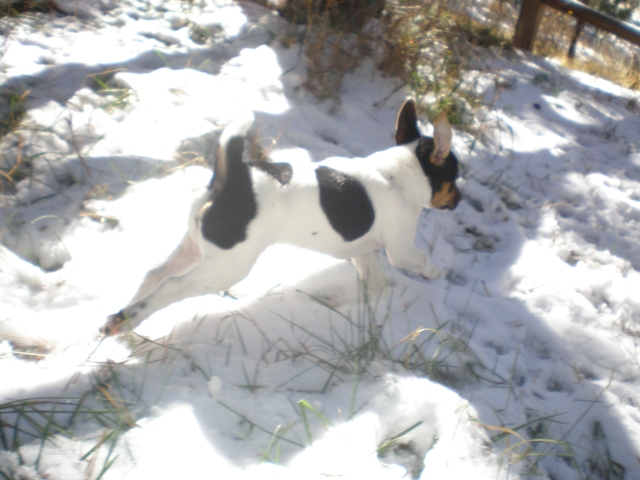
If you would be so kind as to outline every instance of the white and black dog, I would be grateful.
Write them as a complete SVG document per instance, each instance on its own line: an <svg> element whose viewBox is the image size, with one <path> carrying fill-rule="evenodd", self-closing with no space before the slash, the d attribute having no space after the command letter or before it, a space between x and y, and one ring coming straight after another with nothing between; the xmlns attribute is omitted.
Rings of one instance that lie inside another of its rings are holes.
<svg viewBox="0 0 640 480"><path fill-rule="evenodd" d="M372 252L383 246L391 265L410 270L428 279L437 279L441 274L426 253L414 246L417 223L423 207L454 209L462 197L456 186L459 162L451 151L452 129L444 114L434 121L434 138L420 136L414 100L406 100L398 113L395 135L396 146L363 158L329 158L320 162L278 163L263 161L248 163L243 161L244 139L254 119L233 120L222 133L214 177L207 190L194 201L185 237L165 263L148 273L138 291L127 307L110 316L101 331L108 335L120 330L134 328L153 313L173 303L189 297L225 291L247 276L258 257L268 246L278 243L290 244L328 254L337 258L352 259L361 277L365 276Z"/></svg>

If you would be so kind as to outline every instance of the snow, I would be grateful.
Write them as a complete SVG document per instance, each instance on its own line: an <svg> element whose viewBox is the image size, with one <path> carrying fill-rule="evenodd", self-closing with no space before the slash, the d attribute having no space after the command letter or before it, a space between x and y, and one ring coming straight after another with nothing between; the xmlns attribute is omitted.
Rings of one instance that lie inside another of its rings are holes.
<svg viewBox="0 0 640 480"><path fill-rule="evenodd" d="M297 47L284 48L277 38L287 27L272 13L253 4L228 1L55 1L61 9L78 15L37 14L2 24L0 80L4 94L27 94L25 127L0 139L2 173L28 159L28 175L18 182L3 182L0 236L0 422L0 472L11 478L252 478L525 478L640 478L640 365L637 342L640 332L640 156L637 94L547 60L517 53L493 58L477 84L489 105L478 113L480 137L456 130L453 145L462 165L462 201L454 212L424 211L416 241L448 274L433 282L394 269L379 255L390 282L379 299L363 298L351 263L277 244L262 255L249 276L226 295L192 298L159 311L128 337L100 339L97 329L132 296L145 273L166 258L182 237L193 193L209 182L211 173L197 158L211 162L219 132L232 120L253 111L260 143L277 160L316 161L333 155L364 156L391 146L396 111L408 93L366 63L346 78L339 107L318 101L303 89L304 61ZM109 86L101 93L95 78Z"/></svg>

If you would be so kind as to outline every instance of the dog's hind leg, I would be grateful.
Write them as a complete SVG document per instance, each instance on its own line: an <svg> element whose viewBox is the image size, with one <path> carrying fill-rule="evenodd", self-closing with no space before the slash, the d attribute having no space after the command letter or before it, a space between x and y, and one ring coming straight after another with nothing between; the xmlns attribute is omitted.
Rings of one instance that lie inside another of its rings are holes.
<svg viewBox="0 0 640 480"><path fill-rule="evenodd" d="M134 303L146 297L159 287L166 279L173 277L180 277L186 274L202 260L203 256L198 240L189 231L179 245L164 263L158 267L148 272L145 276L142 283L130 303Z"/></svg>
<svg viewBox="0 0 640 480"><path fill-rule="evenodd" d="M117 313L109 316L105 325L101 328L101 332L107 335L113 334L119 331L133 329L154 313L172 304L187 298L210 294L216 294L226 290L243 279L247 276L262 250L243 248L239 245L231 251L208 247L214 251L205 252L204 259L182 276L169 276L154 290L143 298L136 294L135 301Z"/></svg>

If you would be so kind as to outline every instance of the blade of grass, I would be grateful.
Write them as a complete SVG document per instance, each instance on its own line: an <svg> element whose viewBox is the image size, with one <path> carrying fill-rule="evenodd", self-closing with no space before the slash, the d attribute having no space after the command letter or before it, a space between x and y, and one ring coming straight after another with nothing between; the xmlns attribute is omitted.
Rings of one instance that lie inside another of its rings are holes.
<svg viewBox="0 0 640 480"><path fill-rule="evenodd" d="M259 425L223 402L217 400L218 404L235 414L254 428L270 435L274 433ZM295 446L302 448L304 448L303 445L289 439L282 437L282 440Z"/></svg>
<svg viewBox="0 0 640 480"><path fill-rule="evenodd" d="M313 439L310 426L307 415L307 411L311 412L318 418L322 421L325 426L332 426L331 421L323 415L316 409L306 400L303 399L298 401L300 412L303 422L309 443L309 444L313 444Z"/></svg>
<svg viewBox="0 0 640 480"><path fill-rule="evenodd" d="M390 448L394 445L403 437L421 425L424 422L420 421L406 429L400 433L386 440L377 448L375 452L376 452L378 456L382 455Z"/></svg>

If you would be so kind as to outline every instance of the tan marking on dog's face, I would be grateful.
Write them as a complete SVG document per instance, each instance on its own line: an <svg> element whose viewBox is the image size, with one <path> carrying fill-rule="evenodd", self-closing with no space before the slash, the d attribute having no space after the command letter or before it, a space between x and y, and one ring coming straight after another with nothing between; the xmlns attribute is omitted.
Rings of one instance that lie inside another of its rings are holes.
<svg viewBox="0 0 640 480"><path fill-rule="evenodd" d="M444 182L440 190L433 193L431 203L431 207L441 209L455 209L461 198L460 192L454 184L450 182Z"/></svg>

